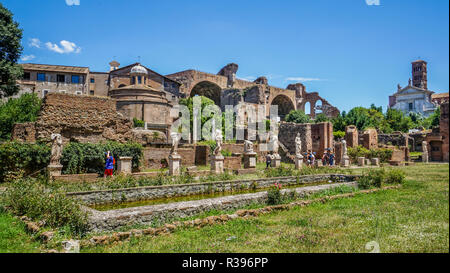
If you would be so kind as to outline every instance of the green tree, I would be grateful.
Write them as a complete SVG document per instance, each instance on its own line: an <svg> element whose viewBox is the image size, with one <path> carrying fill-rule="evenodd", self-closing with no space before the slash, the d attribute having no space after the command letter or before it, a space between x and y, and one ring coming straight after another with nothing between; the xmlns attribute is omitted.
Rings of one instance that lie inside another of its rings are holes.
<svg viewBox="0 0 450 273"><path fill-rule="evenodd" d="M338 131L345 131L345 126L346 128L347 124L344 117L346 114L345 110L344 112L343 110L342 115L340 114L336 117L331 120L331 121L333 125L333 130Z"/></svg>
<svg viewBox="0 0 450 273"><path fill-rule="evenodd" d="M41 105L41 101L36 94L32 93L24 94L18 98L11 98L6 102L0 103L0 140L6 140L10 139L13 126L15 123L19 123L36 121L37 116L39 112Z"/></svg>
<svg viewBox="0 0 450 273"><path fill-rule="evenodd" d="M331 121L330 120L325 114L321 113L317 115L316 114L315 121L316 123L325 122Z"/></svg>
<svg viewBox="0 0 450 273"><path fill-rule="evenodd" d="M389 108L386 114L386 119L387 123L392 130L395 131L407 132L410 129L414 127L414 124L409 116L405 116L403 112L399 110L395 109Z"/></svg>
<svg viewBox="0 0 450 273"><path fill-rule="evenodd" d="M19 27L18 23L14 21L12 13L0 3L0 98L13 95L17 93L19 89L15 81L19 79L23 76L23 70L21 66L17 64L17 62L21 54L23 49L21 45L22 31Z"/></svg>
<svg viewBox="0 0 450 273"><path fill-rule="evenodd" d="M288 122L292 122L301 124L304 123L310 123L311 121L311 119L309 115L306 115L303 111L299 110L291 110L287 116L286 114L285 121Z"/></svg>

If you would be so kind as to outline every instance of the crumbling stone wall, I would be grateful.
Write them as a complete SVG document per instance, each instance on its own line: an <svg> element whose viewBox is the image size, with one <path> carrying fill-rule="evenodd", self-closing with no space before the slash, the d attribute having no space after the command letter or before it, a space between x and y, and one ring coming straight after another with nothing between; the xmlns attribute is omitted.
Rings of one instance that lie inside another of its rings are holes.
<svg viewBox="0 0 450 273"><path fill-rule="evenodd" d="M362 135L362 145L367 149L374 149L378 148L378 134L376 130L374 129L368 129L364 131Z"/></svg>
<svg viewBox="0 0 450 273"><path fill-rule="evenodd" d="M168 156L169 158L171 148L170 145L165 145L165 147L145 147L143 150L143 167L151 169L160 169L162 161L168 162ZM195 165L195 147L191 145L188 145L178 148L178 153L181 157L181 163L183 167L186 167Z"/></svg>
<svg viewBox="0 0 450 273"><path fill-rule="evenodd" d="M11 134L11 138L12 140L16 140L22 142L35 142L36 138L36 132L35 123L33 122L28 122L24 123L20 123L14 124L13 129Z"/></svg>
<svg viewBox="0 0 450 273"><path fill-rule="evenodd" d="M345 139L347 143L347 146L350 147L354 148L358 146L359 145L359 141L358 130L356 126L352 125L348 126L346 126L345 131Z"/></svg>
<svg viewBox="0 0 450 273"><path fill-rule="evenodd" d="M383 145L404 146L406 142L407 143L407 135L400 132L395 132L392 134L378 134L378 143Z"/></svg>
<svg viewBox="0 0 450 273"><path fill-rule="evenodd" d="M310 150L317 153L316 154L317 157L321 157L327 148L333 148L334 145L333 130L332 124L329 122L320 123L316 124L301 124L281 122L279 129L279 135L278 133L279 140L288 150L290 154L294 155L296 151L295 150L295 138L299 132L302 143L302 152L304 153Z"/></svg>
<svg viewBox="0 0 450 273"><path fill-rule="evenodd" d="M125 142L132 139L132 129L133 125L131 121L120 114L116 111L116 100L108 98L89 96L82 96L54 93L50 93L44 98L36 124L36 139L49 141L52 133L61 133L64 142L72 141L96 143L108 140L121 142Z"/></svg>

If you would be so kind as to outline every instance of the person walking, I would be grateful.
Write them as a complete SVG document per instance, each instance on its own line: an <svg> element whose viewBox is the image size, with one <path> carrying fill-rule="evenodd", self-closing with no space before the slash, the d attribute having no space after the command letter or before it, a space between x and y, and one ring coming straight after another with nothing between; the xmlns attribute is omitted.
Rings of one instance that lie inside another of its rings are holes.
<svg viewBox="0 0 450 273"><path fill-rule="evenodd" d="M105 166L104 177L105 179L108 175L109 176L113 177L113 172L115 160L110 151L109 150L106 154L106 161Z"/></svg>
<svg viewBox="0 0 450 273"><path fill-rule="evenodd" d="M272 156L269 152L266 156L266 169L267 169L271 166Z"/></svg>

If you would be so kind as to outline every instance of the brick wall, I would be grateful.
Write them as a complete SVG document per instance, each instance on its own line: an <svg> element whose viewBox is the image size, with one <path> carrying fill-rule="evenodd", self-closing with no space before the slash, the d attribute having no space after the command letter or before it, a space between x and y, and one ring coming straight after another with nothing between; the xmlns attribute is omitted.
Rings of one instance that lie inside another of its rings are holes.
<svg viewBox="0 0 450 273"><path fill-rule="evenodd" d="M116 112L116 101L112 99L92 96L82 96L53 93L55 94L48 94L43 101L40 113L36 122L36 138L49 141L52 133L61 133L64 142L72 141L96 143L107 140L125 142L132 139L132 122Z"/></svg>

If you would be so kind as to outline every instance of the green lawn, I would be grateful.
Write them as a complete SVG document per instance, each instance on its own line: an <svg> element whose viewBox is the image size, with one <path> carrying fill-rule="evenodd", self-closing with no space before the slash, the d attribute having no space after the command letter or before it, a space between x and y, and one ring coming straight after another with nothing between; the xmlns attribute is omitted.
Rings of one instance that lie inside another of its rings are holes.
<svg viewBox="0 0 450 273"><path fill-rule="evenodd" d="M20 221L14 218L9 214L1 210L0 211L0 253L23 253L40 252L39 248L40 246L38 242L32 240L31 236L25 232L25 228L24 224Z"/></svg>
<svg viewBox="0 0 450 273"><path fill-rule="evenodd" d="M368 252L365 247L367 243L374 241L379 245L381 252L449 252L449 164L441 165L421 165L402 167L407 173L407 182L401 189L381 191L373 194L361 195L348 199L341 199L323 204L315 204L308 207L298 208L289 211L277 212L248 220L237 219L222 225L209 226L201 229L187 228L166 236L135 238L130 241L104 246L84 248L83 252Z"/></svg>
<svg viewBox="0 0 450 273"><path fill-rule="evenodd" d="M374 241L379 244L380 252L449 252L449 164L435 164L425 165L419 164L414 166L401 167L407 174L407 181L401 189L380 191L370 194L358 195L352 198L335 200L324 204L314 204L308 207L296 208L289 211L280 211L245 220L237 219L223 224L201 228L186 228L165 236L134 238L130 241L103 246L83 248L81 252L368 252L365 247L367 243ZM0 252L37 252L39 247L24 230L23 225L6 213L0 210Z"/></svg>

